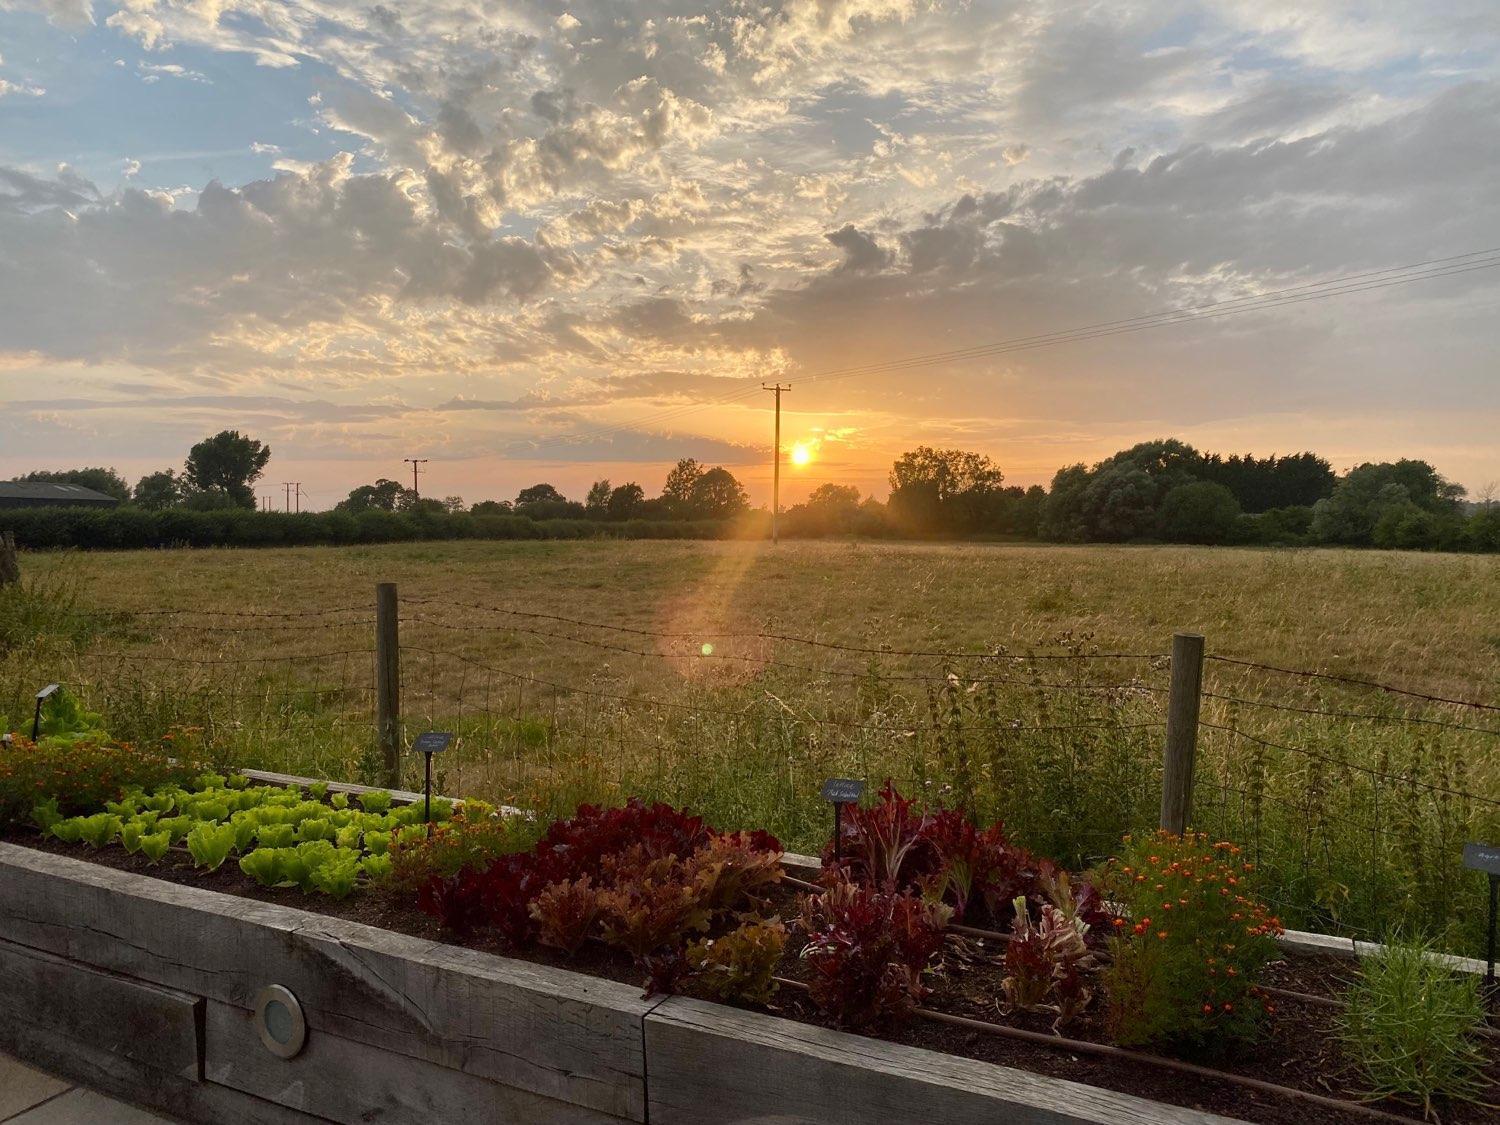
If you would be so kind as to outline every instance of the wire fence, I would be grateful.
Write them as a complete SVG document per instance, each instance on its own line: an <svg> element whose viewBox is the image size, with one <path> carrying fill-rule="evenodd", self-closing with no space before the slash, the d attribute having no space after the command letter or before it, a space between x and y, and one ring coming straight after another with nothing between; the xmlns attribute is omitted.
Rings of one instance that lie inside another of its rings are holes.
<svg viewBox="0 0 1500 1125"><path fill-rule="evenodd" d="M759 630L701 631L551 614L516 606L407 598L400 623L399 729L405 743L427 728L453 731L458 746L435 763L438 789L547 810L638 795L694 807L722 825L767 827L796 850L817 851L828 834L829 814L818 793L828 776L855 776L1003 821L1018 840L1067 864L1085 866L1109 854L1124 833L1151 830L1162 812L1164 738L1171 710L1170 659L1165 651L1102 651L1083 638L981 649L901 647ZM1490 702L1318 670L1300 670L1209 652L1204 662L1192 787L1192 825L1244 845L1261 868L1269 899L1288 925L1375 938L1395 924L1448 933L1456 949L1480 945L1482 882L1459 863L1464 840L1500 840L1500 726ZM125 741L189 737L234 763L343 780L383 780L377 725L377 630L368 605L293 612L152 610L90 616L95 635L60 671L44 651L29 665L6 664L12 678L0 714L22 715L41 682L64 681ZM416 786L422 765L405 755L400 784Z"/></svg>

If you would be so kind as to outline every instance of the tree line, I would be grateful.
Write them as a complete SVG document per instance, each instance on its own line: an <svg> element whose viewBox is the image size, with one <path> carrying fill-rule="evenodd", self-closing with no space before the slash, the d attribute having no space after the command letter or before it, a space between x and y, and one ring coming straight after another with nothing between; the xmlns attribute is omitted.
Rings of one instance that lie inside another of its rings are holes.
<svg viewBox="0 0 1500 1125"><path fill-rule="evenodd" d="M1310 452L1262 457L1202 452L1176 438L1142 442L1091 465L1077 464L1058 469L1049 487L1006 485L1001 467L981 452L921 446L898 457L890 470L888 499L865 498L855 486L827 483L782 514L784 533L792 537L987 538L1091 543L1156 542L1223 544L1375 546L1406 549L1500 551L1500 508L1487 493L1479 502L1465 502L1465 491L1419 459L1361 464L1339 476L1327 460ZM321 531L278 531L270 541L350 542L418 538L612 534L657 536L763 535L768 513L751 510L745 489L729 470L687 458L673 466L659 495L650 498L639 483L596 480L580 502L545 481L524 488L512 499L465 504L461 497L423 498L391 478L356 487L325 516L340 516ZM243 512L255 509L254 485L270 459L270 448L236 431L224 431L191 447L180 473L169 468L143 477L132 490L111 468L32 472L19 479L80 483L152 513ZM150 532L138 519L128 531L104 532L105 512L93 520L52 521L47 534L38 530L46 520L9 511L0 523L15 527L23 545L126 545L88 542L88 537L159 541L253 543L267 540L240 517L201 521L190 529L180 518Z"/></svg>

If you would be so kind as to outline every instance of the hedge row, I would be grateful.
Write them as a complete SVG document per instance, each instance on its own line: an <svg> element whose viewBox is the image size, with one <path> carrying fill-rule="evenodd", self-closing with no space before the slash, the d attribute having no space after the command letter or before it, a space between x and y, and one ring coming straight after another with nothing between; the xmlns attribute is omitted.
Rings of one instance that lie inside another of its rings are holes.
<svg viewBox="0 0 1500 1125"><path fill-rule="evenodd" d="M375 543L427 540L475 539L488 540L619 538L721 538L727 534L727 525L719 522L651 521L534 520L525 516L371 511L357 514L337 512L287 513L240 510L198 511L175 509L155 511L125 506L106 510L53 507L0 509L0 530L12 530L20 548L132 549L182 547L265 547Z"/></svg>

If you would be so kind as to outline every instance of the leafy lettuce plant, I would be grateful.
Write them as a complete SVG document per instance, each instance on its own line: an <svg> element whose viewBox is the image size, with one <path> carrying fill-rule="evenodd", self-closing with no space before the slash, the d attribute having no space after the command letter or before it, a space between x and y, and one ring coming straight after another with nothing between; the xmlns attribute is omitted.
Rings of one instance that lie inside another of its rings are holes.
<svg viewBox="0 0 1500 1125"><path fill-rule="evenodd" d="M121 817L108 813L100 813L91 816L80 818L78 822L80 840L94 848L101 848L109 844L118 833L121 826Z"/></svg>
<svg viewBox="0 0 1500 1125"><path fill-rule="evenodd" d="M800 923L808 939L801 955L811 969L810 996L819 1009L846 1027L861 1027L895 1024L905 1019L929 991L921 978L943 944L943 932L953 912L948 905L927 901L911 893L880 892L844 880L805 900Z"/></svg>
<svg viewBox="0 0 1500 1125"><path fill-rule="evenodd" d="M277 886L282 880L281 868L277 848L262 847L240 857L239 862L240 870L259 884L266 887Z"/></svg>
<svg viewBox="0 0 1500 1125"><path fill-rule="evenodd" d="M1006 976L1001 983L1005 1001L1009 1008L1032 1011L1051 1010L1056 1016L1052 1027L1059 1032L1085 1009L1093 995L1092 979L1099 962L1085 940L1089 926L1076 916L1070 917L1050 903L1041 908L1039 921L1033 923L1025 897L1016 896L1011 938L1005 953Z"/></svg>
<svg viewBox="0 0 1500 1125"><path fill-rule="evenodd" d="M570 955L574 954L594 932L601 910L600 891L587 874L576 879L552 883L539 892L528 908L537 928L537 937L541 944L556 948Z"/></svg>
<svg viewBox="0 0 1500 1125"><path fill-rule="evenodd" d="M297 830L293 825L285 823L268 823L260 826L255 833L260 848L286 848L293 845L296 838Z"/></svg>
<svg viewBox="0 0 1500 1125"><path fill-rule="evenodd" d="M121 845L128 854L135 854L140 850L142 838L148 827L138 820L133 820L122 824L119 835Z"/></svg>
<svg viewBox="0 0 1500 1125"><path fill-rule="evenodd" d="M220 867L235 846L236 830L233 825L212 825L204 823L194 828L186 836L186 844L196 866L212 871Z"/></svg>
<svg viewBox="0 0 1500 1125"><path fill-rule="evenodd" d="M159 862L164 857L172 842L172 834L167 831L159 831L154 833L142 835L140 839L140 850L153 864Z"/></svg>
<svg viewBox="0 0 1500 1125"><path fill-rule="evenodd" d="M338 831L324 819L304 819L297 828L297 838L299 842L322 841L333 841Z"/></svg>
<svg viewBox="0 0 1500 1125"><path fill-rule="evenodd" d="M82 830L81 823L84 818L76 817L59 820L51 824L50 831L52 836L64 843L73 844L79 843L82 838Z"/></svg>
<svg viewBox="0 0 1500 1125"><path fill-rule="evenodd" d="M698 989L712 999L763 1004L770 1003L776 988L774 974L783 954L788 935L786 927L779 918L748 920L720 937L699 939L688 948L686 958Z"/></svg>
<svg viewBox="0 0 1500 1125"><path fill-rule="evenodd" d="M361 871L374 883L382 884L387 882L392 877L392 860L390 854L366 854L360 862Z"/></svg>
<svg viewBox="0 0 1500 1125"><path fill-rule="evenodd" d="M357 799L362 808L367 812L378 813L384 813L389 811L392 803L392 798L389 792L381 790L373 790L358 795Z"/></svg>
<svg viewBox="0 0 1500 1125"><path fill-rule="evenodd" d="M345 899L354 889L360 868L358 854L333 856L310 870L310 879L313 886L323 893L337 899Z"/></svg>

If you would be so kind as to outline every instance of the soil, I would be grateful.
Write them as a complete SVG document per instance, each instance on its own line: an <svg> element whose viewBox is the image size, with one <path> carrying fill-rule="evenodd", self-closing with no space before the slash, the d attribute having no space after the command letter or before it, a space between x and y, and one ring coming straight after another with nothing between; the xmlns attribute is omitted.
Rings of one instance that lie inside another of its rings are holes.
<svg viewBox="0 0 1500 1125"><path fill-rule="evenodd" d="M880 1031L879 1038L1092 1085L1181 1106L1269 1125L1354 1125L1372 1120L1366 1115L1129 1061L1106 1059L917 1018L900 1027ZM172 850L158 865L114 847L98 851L26 834L7 837L12 842L178 883L281 904L436 941L453 942L433 919L392 895L367 891L340 901L287 889L262 888L229 864L212 873L195 869L185 850ZM1279 996L1260 1041L1220 1058L1189 1060L1206 1066L1334 1098L1360 1100L1360 1077L1339 1047L1336 1009ZM924 1008L1049 1034L1050 1016L1003 1011L1000 1005L1003 949L1001 943L963 937L951 942ZM591 974L622 983L642 985L642 973L619 951L591 942L573 958L545 948L518 950L482 936L460 944L496 954ZM1327 955L1291 955L1269 967L1264 984L1335 999L1356 970L1351 960ZM782 1017L833 1028L799 989L784 987L767 1010ZM1494 1125L1500 1118L1496 1107L1441 1103L1437 1108L1443 1125ZM1099 1000L1064 1030L1070 1039L1109 1043ZM1491 1040L1488 1072L1495 1101L1500 1101L1500 1040ZM1370 1106L1419 1122L1421 1107L1385 1100ZM791 943L779 974L794 981L806 975ZM795 894L787 887L776 903L784 918L796 917Z"/></svg>

